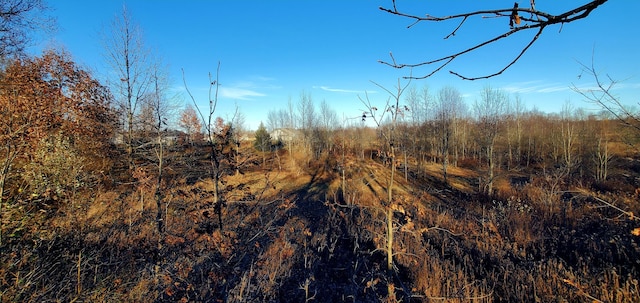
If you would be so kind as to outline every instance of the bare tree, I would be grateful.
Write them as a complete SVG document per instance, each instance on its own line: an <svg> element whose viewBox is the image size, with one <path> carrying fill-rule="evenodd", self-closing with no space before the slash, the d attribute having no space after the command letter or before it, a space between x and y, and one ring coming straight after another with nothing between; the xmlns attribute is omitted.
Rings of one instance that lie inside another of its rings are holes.
<svg viewBox="0 0 640 303"><path fill-rule="evenodd" d="M237 175L241 174L241 168L249 158L245 157L241 157L240 149L242 140L245 135L245 115L240 111L240 107L236 104L235 109L233 116L229 119L232 131L232 138L230 138L232 145L232 150L231 157L233 164L235 168L235 174Z"/></svg>
<svg viewBox="0 0 640 303"><path fill-rule="evenodd" d="M386 238L387 270L390 278L392 277L393 269L393 244L394 238L393 215L397 206L394 199L393 193L395 173L396 167L395 162L396 136L396 129L399 116L405 115L408 110L406 106L400 107L400 101L403 94L410 85L410 81L403 85L399 79L394 92L376 83L374 83L389 94L389 98L380 112L371 102L366 94L364 99L360 97L361 102L366 106L367 111L363 113L362 119L371 118L379 128L389 113L390 117L390 125L382 132L388 152L388 157L391 164L391 171L387 186L387 200L385 204L386 212ZM389 295L391 296L393 292L393 285L389 282Z"/></svg>
<svg viewBox="0 0 640 303"><path fill-rule="evenodd" d="M282 123L279 119L279 113L283 110L269 110L267 114L267 128L271 131L282 127Z"/></svg>
<svg viewBox="0 0 640 303"><path fill-rule="evenodd" d="M411 111L408 117L411 125L414 126L419 125L421 121L423 108L420 94L416 87L413 85L408 88L406 95L405 100L407 106Z"/></svg>
<svg viewBox="0 0 640 303"><path fill-rule="evenodd" d="M329 105L325 99L320 104L320 123L321 127L325 130L332 130L338 126L338 120L336 112Z"/></svg>
<svg viewBox="0 0 640 303"><path fill-rule="evenodd" d="M267 124L266 126L269 131L272 131L276 129L287 128L293 128L293 123L287 109L281 109L277 110L270 110L267 115Z"/></svg>
<svg viewBox="0 0 640 303"><path fill-rule="evenodd" d="M481 93L481 99L475 102L475 109L479 125L478 130L478 138L480 147L484 150L488 168L486 179L483 184L483 191L488 194L492 194L496 167L497 162L495 158L495 152L496 140L498 136L504 112L508 101L508 96L503 91L486 86Z"/></svg>
<svg viewBox="0 0 640 303"><path fill-rule="evenodd" d="M297 117L294 104L291 98L291 96L288 100L286 112L286 120L287 122L285 127L293 129L297 128L299 126L297 123Z"/></svg>
<svg viewBox="0 0 640 303"><path fill-rule="evenodd" d="M438 98L438 102L436 110L436 117L438 125L438 132L441 140L440 145L440 153L441 157L444 183L447 183L447 169L449 162L450 150L454 145L454 138L453 134L455 125L457 118L457 114L462 106L463 100L461 95L458 90L449 86L445 86L439 91Z"/></svg>
<svg viewBox="0 0 640 303"><path fill-rule="evenodd" d="M523 117L525 110L525 106L519 94L516 95L508 105L507 137L508 151L508 166L510 169L515 161L518 166L522 158L522 148L523 126Z"/></svg>
<svg viewBox="0 0 640 303"><path fill-rule="evenodd" d="M298 117L300 120L300 127L303 132L307 132L316 126L317 122L317 116L315 110L315 106L313 102L312 98L310 94L303 91L300 95L300 98L298 104Z"/></svg>
<svg viewBox="0 0 640 303"><path fill-rule="evenodd" d="M310 94L303 91L300 95L300 98L298 104L298 114L300 129L303 135L303 139L305 147L310 156L313 156L314 159L318 159L322 150L321 141L318 131L318 116L316 112L315 105ZM307 162L311 158L307 157Z"/></svg>
<svg viewBox="0 0 640 303"><path fill-rule="evenodd" d="M267 128L271 131L278 129L282 129L289 134L286 138L278 136L272 139L279 141L284 144L289 152L290 166L292 168L296 167L295 158L293 155L294 145L300 142L297 140L293 140L297 133L296 127L301 124L299 121L295 106L290 97L286 108L277 110L270 110L268 113L267 124Z"/></svg>
<svg viewBox="0 0 640 303"><path fill-rule="evenodd" d="M173 107L168 100L166 94L166 90L168 86L167 78L158 73L158 68L156 68L152 80L153 88L153 92L147 102L152 108L154 116L153 123L154 121L153 130L156 138L156 142L154 150L154 157L157 173L155 191L154 198L155 196L157 210L156 217L156 222L159 234L163 232L163 224L164 220L162 216L162 208L164 185L163 179L166 168L167 146L172 143L167 141L168 121Z"/></svg>
<svg viewBox="0 0 640 303"><path fill-rule="evenodd" d="M603 120L599 123L600 129L595 132L595 137L596 143L594 147L593 158L592 158L595 166L595 170L594 175L597 182L606 181L608 175L608 171L609 163L612 159L612 155L608 147L609 140L607 134L607 128L608 120Z"/></svg>
<svg viewBox="0 0 640 303"><path fill-rule="evenodd" d="M422 141L420 145L422 150L421 162L427 162L427 155L431 155L432 162L434 162L436 153L435 149L437 145L436 140L437 142L434 124L435 118L435 108L437 99L431 93L428 87L424 86L420 94L423 111L422 109L422 122L420 128L421 133L423 134Z"/></svg>
<svg viewBox="0 0 640 303"><path fill-rule="evenodd" d="M599 72L595 65L594 60L595 55L592 53L592 59L590 64L579 63L582 69L579 79L584 78L584 75L596 82L587 88L580 88L576 84L572 84L571 89L582 96L588 103L595 104L603 110L604 116L598 124L603 128L599 130L595 130L595 140L593 154L593 160L595 167L594 178L598 181L603 181L607 179L608 173L608 165L612 158L612 156L608 148L608 137L605 130L608 122L612 117L637 132L640 132L640 114L632 109L631 104L625 104L614 92L616 87L620 82L607 74L603 75Z"/></svg>
<svg viewBox="0 0 640 303"><path fill-rule="evenodd" d="M114 77L109 81L123 115L124 133L127 154L130 168L133 168L133 144L135 117L150 86L152 80L151 65L147 50L144 44L141 29L134 23L125 6L121 15L115 18L104 38L105 56L106 60L113 70Z"/></svg>
<svg viewBox="0 0 640 303"><path fill-rule="evenodd" d="M379 61L394 68L407 68L412 69L425 66L434 66L431 70L423 76L418 77L408 76L408 78L423 79L431 76L445 67L457 58L473 52L486 46L507 38L516 33L523 31L535 31L536 33L531 39L517 54L512 60L496 72L474 77L465 76L450 69L450 73L466 80L485 79L499 75L516 63L537 40L548 26L556 24L564 25L587 17L591 12L609 0L594 0L582 5L560 13L554 14L539 10L535 7L535 0L531 0L529 8L519 7L517 2L511 7L506 8L474 11L447 16L437 16L427 13L409 13L398 10L396 0L392 0L392 8L379 7L379 10L415 21L407 27L409 28L421 23L428 22L454 21L458 23L452 31L443 38L448 39L454 37L457 32L462 29L466 21L472 18L504 18L510 21L505 23L505 30L495 37L488 37L483 41L458 52L431 60L409 64L397 63L391 53L391 61Z"/></svg>
<svg viewBox="0 0 640 303"><path fill-rule="evenodd" d="M221 232L223 228L222 215L222 211L225 204L220 192L220 186L222 174L221 163L221 151L215 140L217 136L216 127L214 117L218 102L220 61L218 63L215 78L209 72L209 82L210 84L208 96L208 111L203 113L187 85L183 69L183 82L186 90L202 120L207 137L206 140L209 146L210 177L212 178L214 185L213 195L214 209L218 217L219 225Z"/></svg>
<svg viewBox="0 0 640 303"><path fill-rule="evenodd" d="M585 74L595 81L595 87L583 89L574 84L570 88L584 97L587 102L597 105L607 112L613 115L618 120L637 131L640 131L640 113L633 111L629 105L625 105L623 101L614 93L615 87L620 83L607 74L603 76L595 66L594 60L592 54L592 60L590 66L580 62L582 69L581 78Z"/></svg>
<svg viewBox="0 0 640 303"><path fill-rule="evenodd" d="M425 132L426 127L422 127L429 121L434 105L434 101L429 91L429 87L425 85L419 90L414 86L412 86L408 89L405 100L406 104L409 109L408 118L410 124L409 131L406 135L410 137L411 151L417 161L418 168L421 168L426 154L428 140L432 140L430 135Z"/></svg>
<svg viewBox="0 0 640 303"><path fill-rule="evenodd" d="M333 131L337 128L338 124L338 120L336 112L330 107L326 100L324 100L320 103L319 122L319 126L316 131L315 131L320 149L332 150L333 146L333 141L332 137Z"/></svg>
<svg viewBox="0 0 640 303"><path fill-rule="evenodd" d="M155 100L153 100L155 96L155 92L151 89L144 97L141 101L140 108L137 114L134 118L134 123L135 127L134 131L142 138L150 138L155 136L155 127L157 118L154 107ZM152 79L152 88L155 80Z"/></svg>
<svg viewBox="0 0 640 303"><path fill-rule="evenodd" d="M12 56L19 56L23 54L25 48L29 43L32 35L39 31L49 32L55 29L55 20L50 17L47 13L49 9L43 0L4 0L0 2L0 59L6 59Z"/></svg>
<svg viewBox="0 0 640 303"><path fill-rule="evenodd" d="M562 108L560 125L561 127L561 137L560 135L561 143L562 157L567 174L571 173L573 169L578 163L575 153L577 136L574 122L575 118L573 106L571 105L570 101L566 101Z"/></svg>

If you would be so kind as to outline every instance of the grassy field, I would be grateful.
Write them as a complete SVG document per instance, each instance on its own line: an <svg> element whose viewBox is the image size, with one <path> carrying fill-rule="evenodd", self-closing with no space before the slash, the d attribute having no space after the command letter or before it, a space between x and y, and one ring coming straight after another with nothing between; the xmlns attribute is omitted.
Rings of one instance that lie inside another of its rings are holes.
<svg viewBox="0 0 640 303"><path fill-rule="evenodd" d="M213 183L206 176L206 151L192 148L173 151L162 201L164 231L158 232L156 221L157 208L153 185L120 182L115 169L110 178L116 181L74 193L66 204L41 197L23 203L15 202L5 209L0 278L1 302L394 302L640 302L638 276L640 253L636 232L640 224L634 214L640 211L638 192L635 188L615 185L625 177L638 178L638 171L631 170L639 159L624 158L610 182L600 184L600 188L566 183L561 175L503 171L495 183L496 193L490 196L479 193L478 178L483 172L481 168L449 167L449 183L444 184L440 163L411 164L396 170L393 206L386 203L390 167L376 158L348 155L343 158L327 152L317 160L310 160L305 153L282 150L262 156L252 151L240 174L225 173L222 185L225 204L221 213L222 229L212 199ZM393 207L393 271L387 271L387 207Z"/></svg>

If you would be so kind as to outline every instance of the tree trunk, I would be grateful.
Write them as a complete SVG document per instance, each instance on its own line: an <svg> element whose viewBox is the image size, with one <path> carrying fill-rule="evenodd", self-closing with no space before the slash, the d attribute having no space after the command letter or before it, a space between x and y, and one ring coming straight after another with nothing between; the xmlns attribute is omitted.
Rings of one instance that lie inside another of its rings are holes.
<svg viewBox="0 0 640 303"><path fill-rule="evenodd" d="M448 162L449 148L448 137L445 133L443 136L442 149L442 161L443 175L444 183L448 185L448 178L447 180L448 174L447 176Z"/></svg>
<svg viewBox="0 0 640 303"><path fill-rule="evenodd" d="M155 194L156 204L157 207L156 220L158 231L161 234L163 231L162 206L162 189L161 189L163 173L163 167L164 163L163 159L164 155L164 150L162 140L160 135L159 137L159 144L158 161L159 159L158 168L158 175Z"/></svg>
<svg viewBox="0 0 640 303"><path fill-rule="evenodd" d="M219 194L220 172L220 164L216 152L214 142L211 142L210 156L211 162L211 176L214 182L214 208L216 213L218 217L219 228L222 235L223 226L222 219L222 200Z"/></svg>
<svg viewBox="0 0 640 303"><path fill-rule="evenodd" d="M11 151L11 145L7 143L7 155L2 168L2 172L0 176L0 245L2 245L2 239L4 225L3 224L3 219L4 211L3 207L4 201L4 190L10 169L13 161L17 155L17 153Z"/></svg>
<svg viewBox="0 0 640 303"><path fill-rule="evenodd" d="M490 195L492 194L493 190L494 173L495 166L494 151L495 139L493 139L487 151L488 169L487 191L486 193Z"/></svg>
<svg viewBox="0 0 640 303"><path fill-rule="evenodd" d="M390 204L387 208L386 218L387 224L387 245L386 249L387 257L387 270L391 276L393 269L393 214L393 210Z"/></svg>
<svg viewBox="0 0 640 303"><path fill-rule="evenodd" d="M395 173L395 167L394 163L395 159L395 151L393 141L391 141L390 146L390 150L391 172L388 185L388 199L386 219L387 219L387 269L391 275L393 268L393 206L392 208L393 200L393 189Z"/></svg>
<svg viewBox="0 0 640 303"><path fill-rule="evenodd" d="M403 151L404 155L404 175L405 181L408 181L408 163L407 154L406 150Z"/></svg>

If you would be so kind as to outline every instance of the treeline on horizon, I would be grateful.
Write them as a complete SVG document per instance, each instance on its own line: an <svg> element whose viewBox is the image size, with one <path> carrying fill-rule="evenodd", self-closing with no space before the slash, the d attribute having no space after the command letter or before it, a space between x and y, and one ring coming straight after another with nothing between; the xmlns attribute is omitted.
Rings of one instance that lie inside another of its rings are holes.
<svg viewBox="0 0 640 303"><path fill-rule="evenodd" d="M381 153L388 152L382 134L393 128L390 111L398 111L397 135L395 145L400 153L395 160L401 162L408 158L415 159L419 165L428 161L441 163L445 157L450 165L476 169L485 167L493 161L501 169L507 170L527 168L550 172L562 167L569 173L583 179L597 182L606 180L613 155L622 157L633 156L636 150L629 147L637 144L639 139L635 130L606 111L591 113L566 101L560 113L543 113L536 109L528 110L519 96L512 97L500 89L485 87L479 98L470 106L466 103L457 89L448 85L434 94L426 87L420 91L414 86L410 86L398 109L391 108L389 104L372 105L372 109L342 120L324 99L317 107L311 95L303 92L297 103L289 102L286 108L268 111L266 127L269 131L290 130L301 139L283 143L304 145L317 158L324 150L345 148L354 154L364 155L363 151L372 148ZM379 108L387 108L388 114L381 119L379 127L367 121Z"/></svg>

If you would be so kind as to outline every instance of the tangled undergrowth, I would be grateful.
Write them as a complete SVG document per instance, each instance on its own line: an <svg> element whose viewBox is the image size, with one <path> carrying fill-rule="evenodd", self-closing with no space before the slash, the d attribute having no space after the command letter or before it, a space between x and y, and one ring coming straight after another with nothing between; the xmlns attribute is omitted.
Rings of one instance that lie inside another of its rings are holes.
<svg viewBox="0 0 640 303"><path fill-rule="evenodd" d="M1 302L393 302L639 302L640 250L635 232L640 224L635 216L640 210L638 192L605 191L573 185L554 175L533 175L524 182L511 182L509 174L502 177L495 195L488 196L477 193L477 172L459 167L451 170L449 187L441 183L435 163L398 178L393 223L395 239L393 243L394 271L386 271L385 179L390 175L388 167L374 159L352 159L344 178L329 156L309 163L286 153L271 156L272 165L252 164L240 174L225 176L222 230L212 206L212 183L193 169L189 177L176 173L190 169L176 164L163 198L164 230L159 232L155 224L157 208L152 200L154 187L145 188L122 184L102 185L66 196L67 201L55 201L43 196L17 198L5 207L0 275Z"/></svg>

